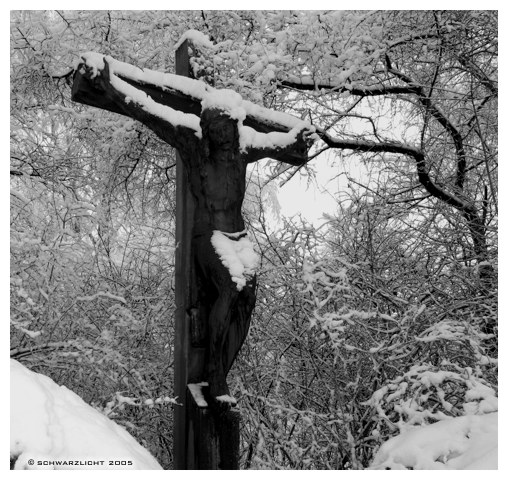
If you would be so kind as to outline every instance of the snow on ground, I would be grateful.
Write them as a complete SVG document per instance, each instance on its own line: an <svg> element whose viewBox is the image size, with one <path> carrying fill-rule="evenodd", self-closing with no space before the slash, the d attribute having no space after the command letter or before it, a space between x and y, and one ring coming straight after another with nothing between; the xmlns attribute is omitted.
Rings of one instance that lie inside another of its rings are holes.
<svg viewBox="0 0 508 480"><path fill-rule="evenodd" d="M150 453L144 448L123 428L88 405L77 395L65 387L58 385L48 377L31 371L15 360L11 360L10 371L10 448L11 458L17 458L14 469L134 469L153 470L162 468Z"/></svg>
<svg viewBox="0 0 508 480"><path fill-rule="evenodd" d="M412 428L390 439L382 445L371 465L371 469L400 469L431 470L440 469L463 470L494 470L498 468L498 413L494 412L483 415L468 415L440 421L430 425Z"/></svg>

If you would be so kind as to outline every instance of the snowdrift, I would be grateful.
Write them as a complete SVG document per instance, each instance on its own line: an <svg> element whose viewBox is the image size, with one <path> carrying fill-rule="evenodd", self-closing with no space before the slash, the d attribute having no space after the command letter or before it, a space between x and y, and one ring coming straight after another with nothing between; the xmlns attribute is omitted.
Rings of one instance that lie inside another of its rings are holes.
<svg viewBox="0 0 508 480"><path fill-rule="evenodd" d="M15 360L11 360L10 371L11 375L10 410L11 419L10 440L11 468L18 469L137 469L150 470L162 468L150 453L144 448L123 428L88 405L77 395L65 387L58 385L48 377L31 371Z"/></svg>

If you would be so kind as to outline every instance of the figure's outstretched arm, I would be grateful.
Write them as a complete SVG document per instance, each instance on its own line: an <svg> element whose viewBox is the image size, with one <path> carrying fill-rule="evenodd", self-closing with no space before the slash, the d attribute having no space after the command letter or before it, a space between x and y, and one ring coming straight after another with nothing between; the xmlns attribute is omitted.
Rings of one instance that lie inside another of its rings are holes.
<svg viewBox="0 0 508 480"><path fill-rule="evenodd" d="M270 158L283 161L297 166L305 164L308 160L308 151L310 147L315 139L315 128L309 124L303 123L286 133L281 132L261 133L256 131L249 127L241 126L240 139L245 154L245 158L248 163L254 162L263 158Z"/></svg>
<svg viewBox="0 0 508 480"><path fill-rule="evenodd" d="M84 62L79 65L75 75L73 90L73 94L86 95L86 103L125 115L141 122L153 131L165 142L176 148L183 148L188 140L202 134L197 115L183 113L156 102L143 91L131 85L116 75L114 70L111 66L115 61L107 57L102 57L102 62L98 58L91 59L84 57Z"/></svg>

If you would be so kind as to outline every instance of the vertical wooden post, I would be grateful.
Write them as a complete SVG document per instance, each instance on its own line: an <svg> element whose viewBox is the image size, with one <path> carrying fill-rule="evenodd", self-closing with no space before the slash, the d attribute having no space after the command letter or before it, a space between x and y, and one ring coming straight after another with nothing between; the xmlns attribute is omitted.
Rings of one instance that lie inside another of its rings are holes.
<svg viewBox="0 0 508 480"><path fill-rule="evenodd" d="M176 156L176 236L175 267L175 301L176 305L175 316L174 375L174 388L177 399L181 406L175 405L174 410L173 445L173 460L175 469L187 469L187 447L188 443L187 420L188 411L186 397L186 391L189 374L190 332L188 314L192 289L191 241L194 207L186 170L179 153L177 151ZM189 76L189 62L187 41L184 41L175 54L175 70L178 75Z"/></svg>
<svg viewBox="0 0 508 480"><path fill-rule="evenodd" d="M235 407L221 414L212 411L204 400L198 402L188 387L189 383L201 383L205 376L205 353L207 346L207 329L198 310L197 282L195 276L192 247L192 232L194 212L194 201L190 188L188 173L179 153L177 151L176 178L176 240L175 263L175 303L174 391L179 405L174 405L173 450L174 469L184 470L191 469L238 469L239 451L239 412ZM175 53L175 70L178 75L189 76L190 68L187 41L184 41ZM206 395L208 388L204 387L200 395Z"/></svg>
<svg viewBox="0 0 508 480"><path fill-rule="evenodd" d="M235 470L239 468L239 432L240 414L236 407L220 414L208 408L203 395L207 387L201 387L197 383L187 388L187 407L189 410L188 423L189 439L193 439L188 445L188 469L213 470L219 469L226 470ZM195 397L197 391L198 398Z"/></svg>

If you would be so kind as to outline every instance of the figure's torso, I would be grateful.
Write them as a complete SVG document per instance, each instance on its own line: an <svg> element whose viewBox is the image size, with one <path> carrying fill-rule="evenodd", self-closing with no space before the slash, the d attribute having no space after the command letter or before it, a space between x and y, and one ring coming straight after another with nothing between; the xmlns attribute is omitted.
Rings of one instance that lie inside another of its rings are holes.
<svg viewBox="0 0 508 480"><path fill-rule="evenodd" d="M219 151L211 151L208 158L202 158L202 152L195 152L185 163L192 167L188 170L192 194L196 202L194 223L195 229L204 229L219 230L225 232L240 232L245 228L241 212L245 191L246 164L239 151Z"/></svg>

